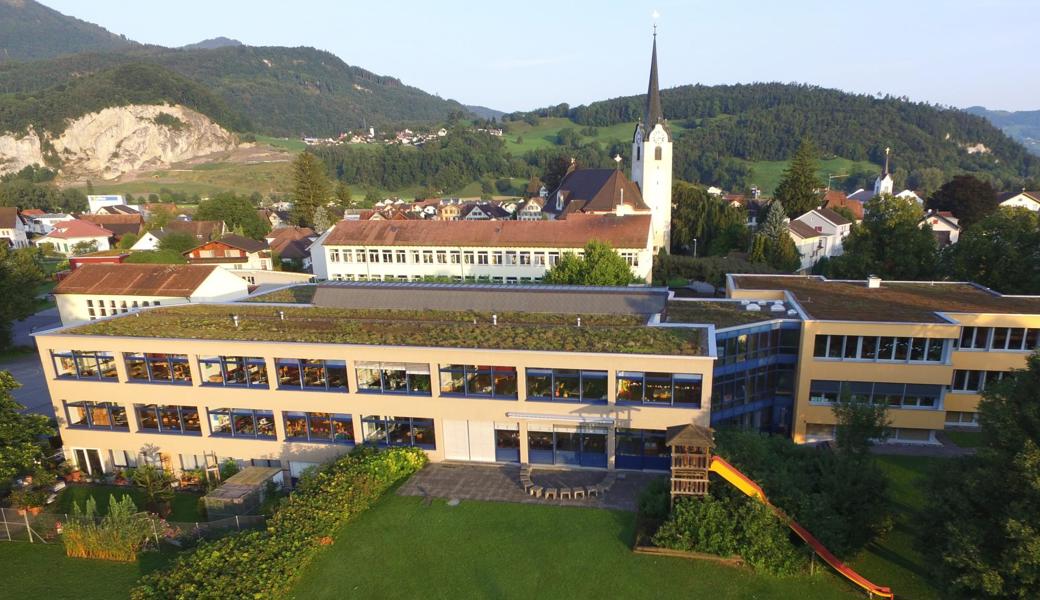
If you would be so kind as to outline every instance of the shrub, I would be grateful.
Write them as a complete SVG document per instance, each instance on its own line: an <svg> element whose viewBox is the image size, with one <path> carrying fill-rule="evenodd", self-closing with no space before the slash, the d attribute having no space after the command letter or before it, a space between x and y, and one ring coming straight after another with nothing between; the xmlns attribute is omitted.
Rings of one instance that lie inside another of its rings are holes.
<svg viewBox="0 0 1040 600"><path fill-rule="evenodd" d="M157 513L168 512L169 504L173 499L174 493L172 486L173 477L161 468L150 465L143 465L130 470L130 480L144 492L148 509Z"/></svg>
<svg viewBox="0 0 1040 600"><path fill-rule="evenodd" d="M229 458L224 461L218 466L221 482L231 477L240 471L240 467L234 459Z"/></svg>
<svg viewBox="0 0 1040 600"><path fill-rule="evenodd" d="M670 510L670 482L666 479L655 479L642 491L639 497L639 511L640 515L648 519L661 521L667 518Z"/></svg>
<svg viewBox="0 0 1040 600"><path fill-rule="evenodd" d="M724 556L740 555L748 565L756 569L779 575L795 573L805 567L805 557L792 545L787 527L767 507L749 498L725 494L719 497L692 498L679 500L676 504L672 517L659 528L653 539L656 545L673 549L704 552Z"/></svg>
<svg viewBox="0 0 1040 600"><path fill-rule="evenodd" d="M137 508L130 496L124 496L118 501L114 495L110 495L108 515L99 519L94 498L88 498L85 504L85 509L81 510L78 503L74 503L71 519L64 527L63 538L67 556L131 562L136 560L138 552L153 532L153 527L149 516L138 512Z"/></svg>
<svg viewBox="0 0 1040 600"><path fill-rule="evenodd" d="M299 481L296 491L283 501L264 531L243 532L214 541L201 543L194 551L183 556L168 570L147 575L131 593L133 600L169 598L219 599L226 598L271 598L284 597L305 565L329 537L333 536L346 521L364 511L388 489L423 466L427 460L425 453L416 448L393 448L382 452L363 446Z"/></svg>

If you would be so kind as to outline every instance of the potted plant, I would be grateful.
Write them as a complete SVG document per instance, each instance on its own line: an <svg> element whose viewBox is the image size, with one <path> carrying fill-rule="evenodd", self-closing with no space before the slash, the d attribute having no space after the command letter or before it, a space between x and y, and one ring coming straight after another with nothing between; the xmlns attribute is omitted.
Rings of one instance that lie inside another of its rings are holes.
<svg viewBox="0 0 1040 600"><path fill-rule="evenodd" d="M48 495L47 489L32 487L25 487L11 492L11 503L17 510L18 514L23 516L27 513L33 516L38 515L42 510L46 502Z"/></svg>
<svg viewBox="0 0 1040 600"><path fill-rule="evenodd" d="M121 469L114 474L114 478L113 480L115 485L122 486L128 485L128 481L125 472Z"/></svg>
<svg viewBox="0 0 1040 600"><path fill-rule="evenodd" d="M59 464L58 470L59 474L68 482L79 482L82 478L82 472L70 461L66 460Z"/></svg>

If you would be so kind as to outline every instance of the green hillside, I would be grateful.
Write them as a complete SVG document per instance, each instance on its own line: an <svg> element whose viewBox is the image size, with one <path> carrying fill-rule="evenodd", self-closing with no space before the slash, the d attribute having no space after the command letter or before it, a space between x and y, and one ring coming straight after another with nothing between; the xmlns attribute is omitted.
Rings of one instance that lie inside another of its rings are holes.
<svg viewBox="0 0 1040 600"><path fill-rule="evenodd" d="M31 0L0 0L0 62L16 60L31 60L89 51L115 50L129 47L134 43L123 36L114 34L99 26L65 15Z"/></svg>
<svg viewBox="0 0 1040 600"><path fill-rule="evenodd" d="M990 110L980 106L966 108L966 112L984 117L1011 137L1021 143L1033 154L1040 156L1040 110L1026 111L1014 111Z"/></svg>

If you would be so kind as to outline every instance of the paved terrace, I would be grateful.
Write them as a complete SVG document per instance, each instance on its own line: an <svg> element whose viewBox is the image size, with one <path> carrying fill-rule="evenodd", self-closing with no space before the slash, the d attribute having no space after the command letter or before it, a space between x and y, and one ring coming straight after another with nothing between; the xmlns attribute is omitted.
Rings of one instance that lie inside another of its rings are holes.
<svg viewBox="0 0 1040 600"><path fill-rule="evenodd" d="M879 288L867 288L867 281L830 280L816 276L764 276L732 275L732 281L738 290L786 290L792 293L809 316L821 320L925 323L943 323L948 322L935 313L1040 314L1040 296L1004 296L969 283L957 282L882 282Z"/></svg>

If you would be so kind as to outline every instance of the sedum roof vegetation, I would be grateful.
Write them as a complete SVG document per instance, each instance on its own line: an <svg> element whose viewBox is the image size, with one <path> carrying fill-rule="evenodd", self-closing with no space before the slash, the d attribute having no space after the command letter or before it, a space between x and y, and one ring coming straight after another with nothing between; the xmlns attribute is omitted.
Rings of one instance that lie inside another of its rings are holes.
<svg viewBox="0 0 1040 600"><path fill-rule="evenodd" d="M239 301L242 302L250 302L254 303L258 302L269 303L287 303L308 304L312 303L315 292L318 287L314 284L305 284L277 290L263 294L248 297Z"/></svg>
<svg viewBox="0 0 1040 600"><path fill-rule="evenodd" d="M784 318L789 318L785 312L774 313L765 308L760 311L749 311L738 301L672 301L667 304L666 313L664 319L666 323L714 324L717 329L721 329L741 325L761 322Z"/></svg>
<svg viewBox="0 0 1040 600"><path fill-rule="evenodd" d="M647 327L643 318L635 315L581 315L582 327L576 327L577 316L545 313L497 313L498 324L493 326L491 313L468 312L346 309L233 305L191 305L153 309L79 326L65 331L70 334L222 340L465 348L695 356L703 354L702 329ZM239 327L233 326L232 313L239 316ZM285 312L285 320L280 318L278 311Z"/></svg>

